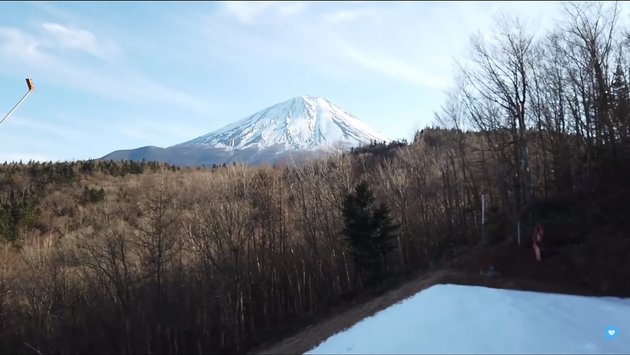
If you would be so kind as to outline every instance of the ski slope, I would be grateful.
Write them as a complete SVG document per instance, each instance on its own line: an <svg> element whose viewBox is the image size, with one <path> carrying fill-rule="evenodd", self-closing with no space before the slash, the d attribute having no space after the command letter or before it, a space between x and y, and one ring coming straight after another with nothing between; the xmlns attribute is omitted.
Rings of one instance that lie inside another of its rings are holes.
<svg viewBox="0 0 630 355"><path fill-rule="evenodd" d="M589 297L496 289L476 286L436 285L357 323L352 327L327 339L306 354L326 354L359 353L363 354L456 353L521 353L564 353L630 354L630 300L610 297ZM606 334L611 326L616 327L615 337L610 337Z"/></svg>

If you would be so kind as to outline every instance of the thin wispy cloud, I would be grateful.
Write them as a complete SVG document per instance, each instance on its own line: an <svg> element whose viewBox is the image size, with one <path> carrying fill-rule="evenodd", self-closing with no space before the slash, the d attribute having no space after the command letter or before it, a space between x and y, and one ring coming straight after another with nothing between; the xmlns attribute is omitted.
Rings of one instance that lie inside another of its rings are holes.
<svg viewBox="0 0 630 355"><path fill-rule="evenodd" d="M343 45L338 48L350 59L358 65L370 71L371 73L381 75L396 80L409 82L413 84L438 89L445 89L450 83L450 78L441 77L437 75L434 75L421 68L404 62L393 56L381 53L374 53L361 51L348 45Z"/></svg>
<svg viewBox="0 0 630 355"><path fill-rule="evenodd" d="M356 9L352 10L340 10L331 12L327 12L322 15L323 21L328 23L335 24L342 24L364 19L369 18L373 20L380 20L380 16L379 12L374 9Z"/></svg>
<svg viewBox="0 0 630 355"><path fill-rule="evenodd" d="M28 129L32 132L38 132L47 137L55 137L59 139L69 140L73 140L80 136L82 132L80 130L65 126L60 126L57 124L48 123L20 116L13 116L11 119L11 125L18 127L23 127Z"/></svg>
<svg viewBox="0 0 630 355"><path fill-rule="evenodd" d="M45 22L41 25L54 41L51 44L52 47L64 49L76 49L85 51L97 57L104 59L119 55L120 49L117 45L110 41L101 41L90 31L83 29L70 27L57 23L51 23Z"/></svg>
<svg viewBox="0 0 630 355"><path fill-rule="evenodd" d="M37 35L15 28L0 27L0 63L5 62L0 71L9 74L15 72L24 72L53 83L91 93L104 97L125 100L136 103L169 103L178 105L187 109L202 112L209 112L210 108L206 100L199 99L181 90L164 85L144 77L129 69L122 69L104 64L97 68L92 64L85 63L63 56L63 51L50 51L51 47L60 48L78 48L100 56L119 49L113 44L103 48L88 31L73 31L59 24L43 23L48 32L54 32L55 43L50 41L50 37Z"/></svg>
<svg viewBox="0 0 630 355"><path fill-rule="evenodd" d="M208 37L215 45L223 43L224 48L223 52L233 54L235 49L243 51L242 56L258 53L261 66L272 60L295 65L308 66L312 69L334 74L344 71L351 73L360 70L366 75L377 75L385 79L438 89L446 88L450 81L450 72L436 72L433 68L436 64L420 45L416 50L409 50L410 43L404 38L398 38L390 33L380 33L383 25L395 17L403 24L417 22L416 15L406 14L409 9L398 6L387 7L386 11L380 11L373 5L336 4L324 7L311 6L307 11L295 11L292 16L268 21L268 17L282 12L281 9L292 6L305 6L304 4L258 3L250 7L248 3L231 2L224 4L221 14L228 13L246 28L241 29L230 21L219 21L223 18L211 17L208 21ZM403 56L397 55L402 50L412 54ZM443 68L442 57L437 65ZM439 54L439 48L431 49ZM249 30L254 25L255 31ZM363 24L359 28L355 24Z"/></svg>
<svg viewBox="0 0 630 355"><path fill-rule="evenodd" d="M0 27L0 56L4 58L12 58L22 60L28 60L31 58L37 58L41 52L36 48L42 44L42 43L33 36L19 29L4 27Z"/></svg>
<svg viewBox="0 0 630 355"><path fill-rule="evenodd" d="M198 136L200 132L180 124L176 121L172 122L156 122L144 119L139 119L132 122L122 123L110 128L111 130L120 132L130 138L138 139L140 143L145 142L149 144L155 136L168 134L170 136L178 143L182 141L189 140Z"/></svg>
<svg viewBox="0 0 630 355"><path fill-rule="evenodd" d="M60 51L69 50L83 51L101 59L111 59L120 54L121 50L113 41L99 40L92 32L82 29L69 27L58 23L53 23L45 22L40 25L42 30L38 33L28 32L17 28L7 27L0 27L0 53L4 56L16 56L24 60L31 60L39 58L46 55L50 55Z"/></svg>
<svg viewBox="0 0 630 355"><path fill-rule="evenodd" d="M291 2L246 2L231 1L219 3L222 5L221 10L221 14L228 17L236 19L239 22L246 25L253 24L261 19L272 20L278 17L285 17L298 15L306 9L306 3L297 2L299 3Z"/></svg>

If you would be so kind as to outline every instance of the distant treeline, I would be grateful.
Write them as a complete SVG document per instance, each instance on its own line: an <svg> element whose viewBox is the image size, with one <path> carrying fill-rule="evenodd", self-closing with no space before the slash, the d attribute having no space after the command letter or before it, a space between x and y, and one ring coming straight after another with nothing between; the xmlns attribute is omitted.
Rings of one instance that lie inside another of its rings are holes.
<svg viewBox="0 0 630 355"><path fill-rule="evenodd" d="M38 162L30 161L25 164L3 162L0 166L0 238L12 242L18 242L20 229L44 228L38 221L38 217L41 212L39 204L51 187L68 185L79 180L83 177L90 176L97 174L123 177L128 174L141 174L147 171L153 172L170 170L175 171L180 168L157 162L109 161L88 160L90 161L62 162ZM86 187L86 191L81 201L98 199L101 194L100 191L95 191Z"/></svg>
<svg viewBox="0 0 630 355"><path fill-rule="evenodd" d="M0 165L0 172L9 174L19 171L26 171L34 178L39 178L46 181L59 183L72 181L78 174L88 174L101 173L116 176L124 176L128 174L140 174L146 171L170 170L175 171L179 169L178 167L164 163L153 161L142 161L122 160L118 161L110 160L93 160L62 162L50 162L30 161L24 164L21 160L18 162L5 162Z"/></svg>

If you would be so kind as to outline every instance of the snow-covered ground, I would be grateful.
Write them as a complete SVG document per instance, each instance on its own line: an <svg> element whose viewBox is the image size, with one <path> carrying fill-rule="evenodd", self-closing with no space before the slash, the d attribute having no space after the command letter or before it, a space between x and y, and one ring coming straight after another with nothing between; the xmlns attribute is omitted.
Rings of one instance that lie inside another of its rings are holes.
<svg viewBox="0 0 630 355"><path fill-rule="evenodd" d="M357 323L352 327L327 339L306 354L373 353L385 354L424 353L546 353L600 353L630 354L630 300L610 297L589 297L506 290L474 286L436 285ZM616 328L614 338L606 334L611 326Z"/></svg>

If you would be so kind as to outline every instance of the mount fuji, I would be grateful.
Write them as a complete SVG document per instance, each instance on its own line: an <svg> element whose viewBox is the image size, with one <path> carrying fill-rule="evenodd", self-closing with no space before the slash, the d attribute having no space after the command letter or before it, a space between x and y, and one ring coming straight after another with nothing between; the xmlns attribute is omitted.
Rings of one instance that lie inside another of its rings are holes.
<svg viewBox="0 0 630 355"><path fill-rule="evenodd" d="M356 117L323 98L307 96L300 96L271 106L243 119L189 141L166 148L149 146L130 150L121 150L113 152L100 159L109 160L134 160L161 161L176 165L207 165L237 162L250 165L271 164L292 159L296 161L303 161L311 158L342 151L374 141L386 141L385 137L368 126Z"/></svg>

